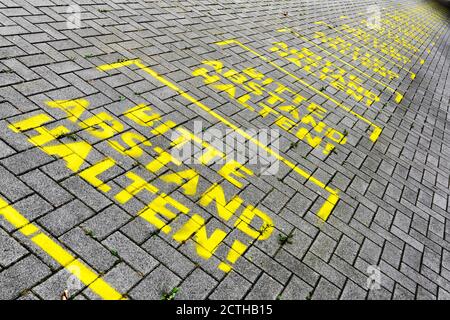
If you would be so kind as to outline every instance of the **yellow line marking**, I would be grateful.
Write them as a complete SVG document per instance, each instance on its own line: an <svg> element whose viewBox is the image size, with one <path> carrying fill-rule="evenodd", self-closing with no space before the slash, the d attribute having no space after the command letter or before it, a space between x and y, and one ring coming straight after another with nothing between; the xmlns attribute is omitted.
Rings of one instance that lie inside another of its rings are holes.
<svg viewBox="0 0 450 320"><path fill-rule="evenodd" d="M385 34L381 34L381 36L385 36L386 38L391 40L390 42L384 41L376 33L365 31L367 35L374 39L381 42L381 43L385 43L398 50L398 53L407 58L408 58L410 63L413 64L413 58L416 61L422 61L421 56L415 53L420 51L420 46L418 47L414 46L414 50L412 50L403 44L396 41ZM396 31L403 34L403 38L407 37L411 39L410 41L414 40L415 41L419 42L418 40L411 37L403 33L402 31L394 29L389 29L395 32ZM360 41L367 42L368 39ZM429 37L429 35L427 34L424 36ZM403 24L399 26L404 27ZM405 55L409 54L410 56ZM362 22L363 20L359 21ZM361 30L363 29L358 29Z"/></svg>
<svg viewBox="0 0 450 320"><path fill-rule="evenodd" d="M356 70L368 78L372 79L375 82L383 86L394 93L396 97L395 98L395 102L399 104L402 100L404 96L399 92L388 85L374 78L367 74L363 71L335 55L334 54L311 41L297 32L290 28L281 28L283 29L278 29L277 32L289 32L293 34L295 36L311 44L325 52L341 62Z"/></svg>
<svg viewBox="0 0 450 320"><path fill-rule="evenodd" d="M424 5L420 5L412 8L400 9L394 8L390 8L394 10L385 13L386 16L393 20L393 23L399 23L395 20L402 20L403 22L399 27L409 27L414 26L424 35L428 37L430 32L434 32L437 28L435 27L439 21L431 17L423 19L423 15L420 11L424 9ZM399 32L412 39L417 41L417 39L410 36L401 31ZM417 23L411 19L416 19L420 21L426 22L426 24ZM406 18L405 15L410 15ZM392 30L397 32L397 29ZM364 14L360 14L361 17ZM415 14L413 16L410 14Z"/></svg>
<svg viewBox="0 0 450 320"><path fill-rule="evenodd" d="M439 23L445 23L445 21L438 17L428 16L428 19L423 19L423 15L437 15L427 9L431 7L421 4L405 10L397 10L396 11L394 7L394 12L387 12L386 14L389 18L395 22L395 18L397 17L403 21L401 27L405 28L410 28L410 24L416 26L422 33L422 35L427 37L426 40L422 40L422 38L415 38L401 31L400 32L406 36L418 42L423 45L429 38L434 38L429 34L432 32L437 33L444 27ZM419 62L422 66L425 62L425 59L413 53L413 55ZM413 19L417 17L419 21L424 21L427 23L425 24L416 23ZM414 16L405 16L411 13L411 12L417 14ZM427 47L426 51L429 55L431 50ZM436 44L432 41L431 47ZM395 44L395 40L389 44ZM404 51L408 51L405 47ZM425 28L429 29L426 32ZM362 13L359 15L363 15Z"/></svg>
<svg viewBox="0 0 450 320"><path fill-rule="evenodd" d="M387 58L363 44L361 46L371 53L376 55L384 60L385 60L401 69L410 74L410 77L413 81L416 77L416 74L406 69L394 61L391 61L393 60ZM330 28L349 39L354 43L355 42L352 37L351 37L335 28L335 27L330 25L323 21L318 21L313 23L319 25L324 25Z"/></svg>
<svg viewBox="0 0 450 320"><path fill-rule="evenodd" d="M20 232L27 237L34 243L57 262L75 276L89 288L103 299L112 300L123 299L122 295L103 280L97 274L74 257L61 246L45 234L37 227L0 197L0 216L1 216Z"/></svg>
<svg viewBox="0 0 450 320"><path fill-rule="evenodd" d="M313 87L302 79L291 73L285 69L254 50L241 43L240 41L232 39L232 40L221 41L216 43L217 45L222 46L231 44L235 44L239 46L252 53L262 60L268 63L298 81L311 90L337 105L339 107L353 115L364 122L368 124L374 128L369 138L372 142L376 142L378 138L382 131L382 129L378 126L359 114L355 112L348 107L338 101L330 96Z"/></svg>
<svg viewBox="0 0 450 320"><path fill-rule="evenodd" d="M422 35L427 37L428 40L430 37L429 32L437 32L438 28L439 21L436 21L432 19L428 19L424 20L419 18L420 21L426 21L427 23L425 26L432 30L425 31L423 28L418 29L422 32ZM423 25L416 24L410 21L406 21L406 18L402 17L396 12L393 14L389 12L385 14L396 23L395 20L396 15L405 22L399 26L402 28L411 28L410 24L414 25L417 27L423 27ZM420 61L420 64L424 64L425 60L420 57L414 53L410 52L405 46L401 45L401 48L395 40L389 43L391 45L395 45L399 51L409 52L415 59ZM397 31L407 37L422 44L427 40L422 41L421 38L414 38L407 34L402 31L395 29L393 29L394 32ZM373 33L368 33L373 37L377 39L381 38L376 37ZM407 18L411 21L411 16ZM409 12L414 12L413 10L409 10ZM402 10L398 12L403 13Z"/></svg>
<svg viewBox="0 0 450 320"><path fill-rule="evenodd" d="M399 27L406 28L413 26L419 30L420 35L430 37L429 32L436 32L438 28L436 28L439 22L435 20L431 19L426 20L418 19L420 21L426 21L427 23L426 25L422 25L409 21L402 15L406 14L402 12L387 12L386 15L393 23L399 23L395 20L401 20L403 23ZM398 31L404 35L404 36L416 41L421 42L421 38L414 38L408 34L402 31L394 29L393 31ZM426 26L428 30L421 27ZM417 18L417 15L414 17Z"/></svg>
<svg viewBox="0 0 450 320"><path fill-rule="evenodd" d="M234 131L261 148L289 167L302 177L329 193L329 195L325 202L319 210L317 216L323 220L326 221L337 203L339 199L338 191L327 186L322 182L280 155L280 154L263 144L258 140L254 138L226 119L212 110L207 106L199 101L170 81L160 75L152 69L141 63L139 59L135 59L122 62L104 65L97 67L98 70L103 71L107 71L133 65L144 71L166 86L173 90L186 99L211 115L234 130Z"/></svg>

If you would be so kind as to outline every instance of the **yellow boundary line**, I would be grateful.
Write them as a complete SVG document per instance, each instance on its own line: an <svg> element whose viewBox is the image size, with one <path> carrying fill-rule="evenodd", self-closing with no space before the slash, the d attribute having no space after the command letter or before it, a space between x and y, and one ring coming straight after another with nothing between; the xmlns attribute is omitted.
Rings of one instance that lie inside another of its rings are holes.
<svg viewBox="0 0 450 320"><path fill-rule="evenodd" d="M433 32L438 33L443 26L439 27L440 21L435 20L431 17L425 20L419 16L419 21L424 21L427 23L423 25L416 24L406 20L404 17L402 23L394 29L390 28L393 32L401 33L403 36L403 38L407 37L411 39L410 41L415 41L422 45L427 41L425 40L422 41L422 37L418 38L414 38L407 34L403 30L411 27L408 25L411 24L417 27L421 27L419 34L427 38L425 39L434 38L429 34ZM424 64L424 59L416 53L420 51L418 47L416 52L411 52L408 48L388 37L389 39L393 40L389 44L396 47L402 54L408 53L412 54L410 61L412 62L414 58L422 64ZM421 8L414 8L408 12L416 15L413 17L409 17L409 21L421 14L416 11ZM394 20L395 18L391 11L384 14L389 18L386 19ZM370 31L366 31L369 35L379 40L380 40L379 36L369 32ZM394 14L408 14L400 10L398 11L394 11ZM340 19L346 19L351 21L350 17L345 16L341 16ZM427 27L432 30L425 31L422 27ZM364 16L364 13L359 13L358 17ZM428 52L429 48L429 45L427 45L426 50L423 50ZM393 21L390 23L395 24L395 21ZM360 20L361 23L364 20ZM381 36L385 36L382 33ZM430 46L433 46L432 42Z"/></svg>
<svg viewBox="0 0 450 320"><path fill-rule="evenodd" d="M74 257L60 245L43 233L41 229L31 222L9 204L4 199L0 197L0 215L21 233L29 239L58 263L75 276L83 283L95 293L105 300L116 300L123 299L123 296L102 279L92 270L79 260Z"/></svg>
<svg viewBox="0 0 450 320"><path fill-rule="evenodd" d="M369 52L385 60L399 68L399 69L404 71L410 74L410 77L413 81L416 77L416 73L412 72L412 68L408 70L404 67L403 67L396 62L381 55L377 52L370 48L364 44L362 44L361 47L366 49ZM316 21L318 22L314 22L314 24L319 25L324 25L332 29L340 34L344 36L348 39L352 41L354 47L356 42L352 37L343 32L339 30L335 27L323 21ZM419 57L418 56L416 60L418 60L423 65L422 61L424 62L423 58ZM411 64L412 63L412 59L410 59ZM427 53L429 49L430 48L427 48ZM414 66L414 64L411 65Z"/></svg>
<svg viewBox="0 0 450 320"><path fill-rule="evenodd" d="M399 92L388 85L378 80L373 78L369 75L367 74L363 71L335 55L326 49L316 44L308 39L297 32L290 28L281 28L283 29L278 29L277 32L289 32L291 33L298 38L299 38L315 46L336 59L341 62L347 65L353 69L356 70L362 74L366 77L372 80L378 84L381 85L396 95L395 100L396 103L400 103L403 99L404 95Z"/></svg>
<svg viewBox="0 0 450 320"><path fill-rule="evenodd" d="M170 81L158 74L157 72L143 64L139 59L138 59L98 66L97 69L104 72L111 70L134 65L148 74L192 103L231 128L236 132L256 145L260 147L293 170L302 177L329 193L329 195L325 202L319 210L317 216L323 220L326 221L339 200L338 191L327 186L322 182L294 164L270 148L266 146L226 119L212 110L207 106L199 101Z"/></svg>
<svg viewBox="0 0 450 320"><path fill-rule="evenodd" d="M337 105L339 107L348 112L359 119L368 124L374 128L369 138L372 142L376 142L378 138L382 131L382 129L378 126L359 114L355 112L348 107L338 101L330 96L320 91L309 84L302 79L283 68L272 61L268 58L262 55L254 50L243 44L239 41L234 39L230 40L222 41L215 43L220 46L223 46L231 44L235 44L252 53L262 60L268 63L299 82L311 90Z"/></svg>
<svg viewBox="0 0 450 320"><path fill-rule="evenodd" d="M435 32L435 27L440 22L431 17L424 19L420 16L420 12L417 11L422 9L419 7L415 7L413 8L409 8L405 10L402 9L398 10L392 7L393 11L388 11L383 13L387 18L384 19L392 21L390 23L394 24L395 15L400 18L400 14L414 14L414 16L409 18L409 20L416 18L420 21L423 21L423 25L416 24L409 21L405 21L406 19L402 18L404 23L397 25L396 29L392 29L392 31L396 31L411 39L417 41L422 38L413 38L407 34L401 31L408 27L412 24L419 29L419 34L430 38L430 32ZM341 16L340 19L345 19L350 20L349 16ZM363 13L359 13L358 18L365 15ZM409 50L403 46L401 50ZM426 27L429 30L425 30Z"/></svg>

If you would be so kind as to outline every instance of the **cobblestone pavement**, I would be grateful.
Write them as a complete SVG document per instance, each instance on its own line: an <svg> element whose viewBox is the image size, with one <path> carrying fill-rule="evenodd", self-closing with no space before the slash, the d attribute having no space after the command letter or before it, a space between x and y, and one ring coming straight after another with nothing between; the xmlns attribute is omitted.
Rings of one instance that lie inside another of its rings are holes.
<svg viewBox="0 0 450 320"><path fill-rule="evenodd" d="M450 171L450 31L447 11L430 1L306 0L262 1L161 0L63 1L53 0L0 0L0 299L61 299L64 294L77 299L450 299L449 185ZM257 157L244 153L240 163L225 155L252 146L266 153ZM215 142L211 135L235 133L236 145L226 139L228 149L220 149L220 135ZM183 147L196 146L191 162L181 158ZM261 140L264 132L276 137L267 144Z"/></svg>

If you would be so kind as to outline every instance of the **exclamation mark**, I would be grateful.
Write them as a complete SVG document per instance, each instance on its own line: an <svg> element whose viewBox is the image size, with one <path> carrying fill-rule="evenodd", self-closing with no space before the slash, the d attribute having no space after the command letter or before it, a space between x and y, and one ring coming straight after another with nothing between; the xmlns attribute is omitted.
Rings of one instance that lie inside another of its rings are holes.
<svg viewBox="0 0 450 320"><path fill-rule="evenodd" d="M228 251L227 260L233 264L234 264L240 256L244 253L247 248L247 246L237 240L235 240L229 252ZM225 262L221 262L218 267L221 270L226 273L231 272L232 268L229 264Z"/></svg>

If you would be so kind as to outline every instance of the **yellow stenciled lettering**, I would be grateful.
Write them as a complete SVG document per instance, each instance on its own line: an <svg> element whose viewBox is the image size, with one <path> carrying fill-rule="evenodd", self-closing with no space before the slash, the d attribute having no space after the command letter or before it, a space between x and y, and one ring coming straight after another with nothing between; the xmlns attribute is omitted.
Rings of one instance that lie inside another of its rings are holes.
<svg viewBox="0 0 450 320"><path fill-rule="evenodd" d="M85 99L78 99L74 100L62 100L50 101L46 102L47 105L52 108L56 108L60 109L66 113L70 121L74 122L78 121L78 120L89 105L89 101Z"/></svg>
<svg viewBox="0 0 450 320"><path fill-rule="evenodd" d="M202 195L200 199L200 206L207 207L211 202L215 201L217 210L219 217L227 221L232 217L243 202L241 198L237 196L233 197L228 203L225 197L225 193L222 187L217 184L215 184L206 191Z"/></svg>
<svg viewBox="0 0 450 320"><path fill-rule="evenodd" d="M67 167L72 171L77 172L82 166L85 162L92 149L91 145L84 141L79 141L81 142L77 142L66 144L61 144L49 146L42 147L43 151L50 155L55 155L63 158L66 162Z"/></svg>
<svg viewBox="0 0 450 320"><path fill-rule="evenodd" d="M282 116L278 118L275 123L280 127L286 131L288 131L288 132L295 126L295 122L288 118L283 116Z"/></svg>
<svg viewBox="0 0 450 320"><path fill-rule="evenodd" d="M50 116L44 115L39 115L22 121L14 123L9 127L16 132L33 129L40 134L30 137L28 140L33 144L41 148L45 152L50 155L58 156L64 159L68 168L75 172L79 170L85 162L92 149L91 145L84 141L81 141L64 144L65 143L60 143L53 145L46 145L49 143L56 140L60 136L68 133L71 131L62 125L53 129L47 129L41 125L51 120Z"/></svg>
<svg viewBox="0 0 450 320"><path fill-rule="evenodd" d="M117 141L107 141L115 150L124 155L127 155L134 158L138 158L143 155L144 150L139 146L139 142L147 146L152 146L148 139L141 134L129 131L122 134L121 137L122 141L129 147L127 148L122 145Z"/></svg>
<svg viewBox="0 0 450 320"><path fill-rule="evenodd" d="M105 112L102 112L80 123L81 126L87 129L90 134L100 139L108 139L121 132L124 130L124 125L118 121L114 119L111 115Z"/></svg>
<svg viewBox="0 0 450 320"><path fill-rule="evenodd" d="M193 169L190 169L182 171L164 175L159 178L167 183L173 183L179 185L186 195L195 195L197 192L197 188L199 180L199 174Z"/></svg>
<svg viewBox="0 0 450 320"><path fill-rule="evenodd" d="M158 113L152 111L152 108L144 104L140 104L123 113L125 116L139 125L146 127L154 127L156 121L160 121L161 115ZM163 134L176 126L175 122L169 120L164 123L162 123L153 129L151 133L155 135L159 135Z"/></svg>
<svg viewBox="0 0 450 320"><path fill-rule="evenodd" d="M53 120L53 118L46 114L38 114L38 115L16 122L13 124L9 125L9 128L16 133L17 133L40 127L44 124L49 122Z"/></svg>
<svg viewBox="0 0 450 320"><path fill-rule="evenodd" d="M157 146L154 150L160 154L152 161L146 165L146 169L153 173L157 172L163 168L168 164L172 162L173 163L178 166L179 166L183 163L174 157L169 153L158 147Z"/></svg>
<svg viewBox="0 0 450 320"><path fill-rule="evenodd" d="M141 126L150 127L154 125L154 121L161 119L161 115L157 113L152 111L152 108L144 104L140 104L125 112L124 115L128 118Z"/></svg>
<svg viewBox="0 0 450 320"><path fill-rule="evenodd" d="M243 213L235 223L235 226L240 230L249 236L255 239L261 240L266 240L270 237L272 233L274 228L272 219L266 214L260 210L250 205L243 211ZM253 220L257 216L262 220L262 224L260 230L256 230L250 226Z"/></svg>
<svg viewBox="0 0 450 320"><path fill-rule="evenodd" d="M247 168L242 164L234 160L232 160L228 162L218 171L219 174L234 185L240 188L242 188L243 184L239 181L234 178L233 176L241 178L245 178L245 175L253 175L253 171Z"/></svg>
<svg viewBox="0 0 450 320"><path fill-rule="evenodd" d="M173 238L179 242L183 242L189 239L195 233L194 239L196 244L196 250L198 255L206 260L210 258L214 253L217 249L219 245L225 238L227 234L226 232L220 229L215 229L209 238L208 237L204 218L197 214L194 214L191 218L183 227L174 234Z"/></svg>
<svg viewBox="0 0 450 320"><path fill-rule="evenodd" d="M167 234L171 231L171 227L159 218L157 216L158 214L168 219L168 220L172 220L176 218L178 214L168 209L167 206L169 205L174 208L179 212L186 214L191 210L179 202L169 196L165 194L161 194L151 202L148 206L138 213L140 217L152 224L163 232Z"/></svg>
<svg viewBox="0 0 450 320"><path fill-rule="evenodd" d="M143 178L136 174L132 172L127 172L126 177L133 181L132 183L115 196L115 198L119 203L124 204L131 200L134 196L144 190L146 190L152 194L156 194L158 192L158 188L157 188L143 179Z"/></svg>
<svg viewBox="0 0 450 320"><path fill-rule="evenodd" d="M318 136L313 137L307 128L300 128L297 132L295 136L301 140L306 140L306 141L311 147L316 148L319 146L322 141L322 138Z"/></svg>
<svg viewBox="0 0 450 320"><path fill-rule="evenodd" d="M48 129L44 127L39 127L34 130L40 134L29 138L30 139L28 140L37 146L42 146L50 142L55 140L59 137L67 134L71 132L70 131L69 129L63 126L59 126L53 129Z"/></svg>

